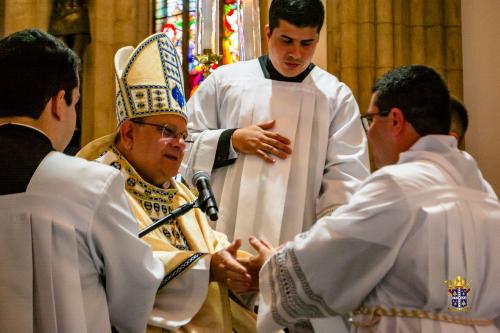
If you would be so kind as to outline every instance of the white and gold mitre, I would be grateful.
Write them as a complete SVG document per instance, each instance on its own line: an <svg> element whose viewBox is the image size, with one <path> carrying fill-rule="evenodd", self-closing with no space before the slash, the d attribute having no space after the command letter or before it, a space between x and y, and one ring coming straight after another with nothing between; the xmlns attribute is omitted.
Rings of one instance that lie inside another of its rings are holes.
<svg viewBox="0 0 500 333"><path fill-rule="evenodd" d="M187 120L187 116L185 112L185 102L181 64L174 46L165 33L158 33L148 37L135 48L128 46L118 50L114 58L115 65L117 89L116 100L116 108L118 127L124 120L135 118L163 114L171 114L180 116Z"/></svg>

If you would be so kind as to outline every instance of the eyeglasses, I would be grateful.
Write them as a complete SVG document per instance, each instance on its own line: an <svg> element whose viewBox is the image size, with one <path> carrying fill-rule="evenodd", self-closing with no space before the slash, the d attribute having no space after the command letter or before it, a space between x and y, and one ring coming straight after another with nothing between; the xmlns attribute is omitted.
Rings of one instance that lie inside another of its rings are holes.
<svg viewBox="0 0 500 333"><path fill-rule="evenodd" d="M186 132L177 132L175 128L169 125L162 125L135 120L131 120L133 123L141 125L146 125L155 127L159 130L161 130L162 136L162 138L169 139L180 139L182 138L185 143L192 143L195 141L189 140L188 139L188 133Z"/></svg>
<svg viewBox="0 0 500 333"><path fill-rule="evenodd" d="M365 114L360 116L364 130L367 132L371 125L375 116L379 116L383 117L387 116L390 112L389 110L389 112L385 112L369 113Z"/></svg>

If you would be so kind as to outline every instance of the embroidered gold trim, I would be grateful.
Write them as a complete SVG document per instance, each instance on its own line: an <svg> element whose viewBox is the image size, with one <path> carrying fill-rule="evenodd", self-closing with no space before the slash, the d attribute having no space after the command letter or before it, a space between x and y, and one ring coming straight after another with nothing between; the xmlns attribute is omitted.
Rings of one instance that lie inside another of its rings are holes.
<svg viewBox="0 0 500 333"><path fill-rule="evenodd" d="M125 189L140 205L153 222L154 222L170 213L174 198L178 193L177 189L166 189L160 188L149 183L142 179L135 169L112 144L98 159L101 163L113 166L120 171L125 180ZM163 225L160 229L169 243L180 250L190 250L188 243L176 220L171 223Z"/></svg>
<svg viewBox="0 0 500 333"><path fill-rule="evenodd" d="M493 321L488 319L479 319L459 317L442 313L428 312L430 311L415 309L403 309L376 307L365 307L363 306L353 312L353 316L360 315L368 315L370 319L366 322L360 322L353 319L351 324L357 327L372 327L379 323L382 316L391 317L415 318L422 319L427 319L452 323L462 325L488 326L493 324Z"/></svg>

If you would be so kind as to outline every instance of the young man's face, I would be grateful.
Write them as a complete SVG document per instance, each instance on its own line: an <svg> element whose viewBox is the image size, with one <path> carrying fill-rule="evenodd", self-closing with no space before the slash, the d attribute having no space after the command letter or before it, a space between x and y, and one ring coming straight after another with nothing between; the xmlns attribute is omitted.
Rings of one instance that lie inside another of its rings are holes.
<svg viewBox="0 0 500 333"><path fill-rule="evenodd" d="M286 77L293 77L302 73L310 64L316 48L319 39L319 35L316 27L298 27L284 20L279 20L279 24L271 33L268 24L265 28L268 44L268 52L271 62L279 73Z"/></svg>
<svg viewBox="0 0 500 333"><path fill-rule="evenodd" d="M162 136L162 128L150 125L133 123L134 130L132 146L128 156L129 161L143 179L157 186L160 186L178 173L179 168L184 155L184 150L186 146L182 136L187 135L187 125L185 120L181 116L168 115L158 115L147 117L142 120L146 123L162 126L167 126L168 130L175 137L168 137Z"/></svg>

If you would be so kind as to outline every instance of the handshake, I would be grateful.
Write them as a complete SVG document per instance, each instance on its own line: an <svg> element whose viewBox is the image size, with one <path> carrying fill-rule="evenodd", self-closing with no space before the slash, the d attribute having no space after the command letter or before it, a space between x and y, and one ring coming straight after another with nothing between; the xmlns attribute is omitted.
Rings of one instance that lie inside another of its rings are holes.
<svg viewBox="0 0 500 333"><path fill-rule="evenodd" d="M250 244L257 252L255 255L242 257L236 254L241 245L241 240L237 239L226 248L217 252L212 255L210 270L210 280L224 284L235 293L242 294L259 291L259 272L261 267L266 261L276 250L266 241L258 239L252 236L248 239Z"/></svg>

